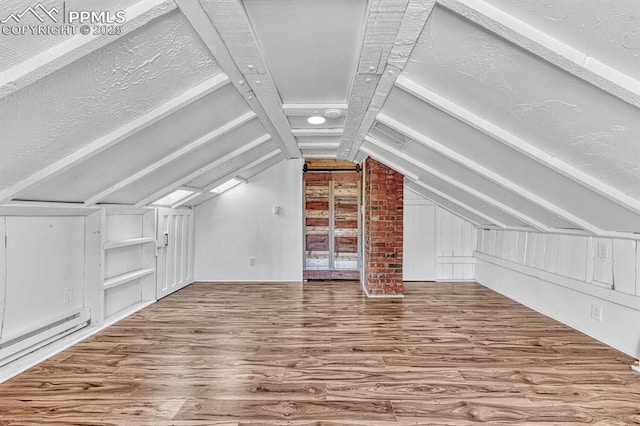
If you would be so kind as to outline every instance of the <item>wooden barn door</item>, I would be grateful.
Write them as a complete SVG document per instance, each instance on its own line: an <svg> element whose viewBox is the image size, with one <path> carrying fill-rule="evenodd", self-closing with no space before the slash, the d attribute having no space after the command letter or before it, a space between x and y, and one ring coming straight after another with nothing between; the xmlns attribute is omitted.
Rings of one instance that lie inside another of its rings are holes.
<svg viewBox="0 0 640 426"><path fill-rule="evenodd" d="M360 202L360 174L355 172L309 172L304 174L305 202L305 262L304 279L339 279L358 280L360 268L360 223L358 209Z"/></svg>

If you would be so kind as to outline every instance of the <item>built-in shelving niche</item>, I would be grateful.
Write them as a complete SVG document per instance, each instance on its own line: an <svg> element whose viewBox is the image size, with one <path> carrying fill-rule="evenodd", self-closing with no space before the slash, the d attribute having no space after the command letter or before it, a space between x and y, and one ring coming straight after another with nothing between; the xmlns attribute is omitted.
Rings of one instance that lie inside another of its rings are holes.
<svg viewBox="0 0 640 426"><path fill-rule="evenodd" d="M112 323L156 300L156 213L154 209L136 209L105 207L100 213L100 232L101 248L97 255L101 257L99 274L101 283L99 291L95 294L94 307L100 310L100 315L92 315L94 322Z"/></svg>

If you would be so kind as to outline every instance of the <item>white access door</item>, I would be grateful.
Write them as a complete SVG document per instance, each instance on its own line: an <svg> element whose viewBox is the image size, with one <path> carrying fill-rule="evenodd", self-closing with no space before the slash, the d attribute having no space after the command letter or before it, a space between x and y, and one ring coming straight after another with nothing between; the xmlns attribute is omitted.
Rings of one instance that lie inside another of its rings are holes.
<svg viewBox="0 0 640 426"><path fill-rule="evenodd" d="M403 266L403 281L436 281L436 206L425 200L409 200L405 199L404 209ZM405 190L405 195L409 192Z"/></svg>
<svg viewBox="0 0 640 426"><path fill-rule="evenodd" d="M157 238L158 245L157 268L157 299L162 298L180 289L193 282L193 270L194 230L193 211L185 209L176 210L176 209L161 208L156 210L158 215Z"/></svg>

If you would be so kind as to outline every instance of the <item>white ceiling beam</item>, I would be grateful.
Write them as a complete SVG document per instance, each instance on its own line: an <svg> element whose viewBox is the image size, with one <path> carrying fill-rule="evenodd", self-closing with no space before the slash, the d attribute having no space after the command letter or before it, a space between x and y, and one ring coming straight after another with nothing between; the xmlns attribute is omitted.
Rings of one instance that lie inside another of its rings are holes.
<svg viewBox="0 0 640 426"><path fill-rule="evenodd" d="M394 85L396 79L402 70L393 65L387 65L386 70L379 79L375 90L372 96L367 109L362 115L354 134L348 138L345 134L342 139L337 155L353 162L365 137L371 129L375 121L375 118L384 104ZM352 130L347 127L348 121L345 124L345 132Z"/></svg>
<svg viewBox="0 0 640 426"><path fill-rule="evenodd" d="M435 1L410 0L403 20L395 42L384 73L381 77L369 106L353 140L347 159L354 161L364 138L369 132L374 123L376 116L386 101L393 87L395 81L405 67L420 35L435 5Z"/></svg>
<svg viewBox="0 0 640 426"><path fill-rule="evenodd" d="M349 108L345 124L345 131L338 152L338 158L354 160L365 136L373 124L375 116L384 103L393 86L394 81L404 68L414 47L435 4L435 0L406 0L402 1L374 0L370 2L359 63L352 87L349 100Z"/></svg>
<svg viewBox="0 0 640 426"><path fill-rule="evenodd" d="M341 136L344 130L341 128L303 128L305 129L299 128L301 129L293 129L293 133L296 137L300 136L301 137L317 136L321 137L330 136Z"/></svg>
<svg viewBox="0 0 640 426"><path fill-rule="evenodd" d="M303 116L320 115L324 115L325 111L329 109L340 110L343 116L345 115L348 108L348 104L331 103L333 104L283 104L283 110L286 116Z"/></svg>
<svg viewBox="0 0 640 426"><path fill-rule="evenodd" d="M237 176L257 166L262 163L266 162L271 159L281 154L283 152L279 149L276 150L264 155L257 159L249 163L242 166L236 170L227 174L223 177L216 180L217 181L212 182L204 187L202 191L208 192L215 188L225 181L233 176Z"/></svg>
<svg viewBox="0 0 640 426"><path fill-rule="evenodd" d="M510 15L482 0L438 0L439 4L484 28L504 38L510 42L531 53L631 104L640 107L640 81L611 67Z"/></svg>
<svg viewBox="0 0 640 426"><path fill-rule="evenodd" d="M180 207L192 200L197 198L204 193L202 192L204 191L193 188L188 189L193 192L192 194L175 203L170 206L173 210Z"/></svg>
<svg viewBox="0 0 640 426"><path fill-rule="evenodd" d="M363 32L359 59L348 100L349 106L345 122L345 131L338 152L338 158L347 159L354 139L368 108L386 64L399 31L405 13L407 8L408 0L370 0L368 4Z"/></svg>
<svg viewBox="0 0 640 426"><path fill-rule="evenodd" d="M254 177L258 175L283 161L285 159L283 155L273 157L273 158L264 162L252 169L247 170L242 173L243 175L242 177L249 183Z"/></svg>
<svg viewBox="0 0 640 426"><path fill-rule="evenodd" d="M193 205L199 205L220 194L214 194L210 192L213 189L232 178L243 180L238 178L239 175L259 165L267 162L277 156L283 154L279 148L243 166L237 170L226 174L203 188L201 193L187 201L187 199L179 205L183 205L188 202Z"/></svg>
<svg viewBox="0 0 640 426"><path fill-rule="evenodd" d="M240 127L255 118L256 114L252 111L250 111L186 145L176 151L129 177L113 185L96 195L88 199L84 205L91 206L100 202L110 195L138 181L204 146L214 141L235 129Z"/></svg>
<svg viewBox="0 0 640 426"><path fill-rule="evenodd" d="M366 136L365 141L379 148L391 153L394 156L433 176L434 176L467 193L485 203L490 205L508 215L542 232L549 232L549 227L537 220L493 198L443 173L436 169L416 160L409 156L401 152L390 151L390 148L378 140L370 136Z"/></svg>
<svg viewBox="0 0 640 426"><path fill-rule="evenodd" d="M336 159L336 155L335 150L331 150L331 151L316 153L303 151L303 157L306 159Z"/></svg>
<svg viewBox="0 0 640 426"><path fill-rule="evenodd" d="M460 218L472 224L477 227L487 226L482 224L476 220L471 219L467 216L462 214L454 209L450 207L442 205L442 203L435 200L434 194L430 194L425 190L418 186L416 182L413 182L408 179L405 183L405 188L410 191L419 196L428 200L434 204L438 207L443 209Z"/></svg>
<svg viewBox="0 0 640 426"><path fill-rule="evenodd" d="M364 152L369 156L376 159L391 168L402 174L412 183L421 187L426 190L443 199L486 220L490 223L500 227L507 227L502 222L489 216L458 200L421 181L420 180L419 176L398 165L395 161L391 160L385 155L371 149L366 145L362 145L360 151ZM393 156L394 154L387 151L387 153ZM384 147L382 149L386 151Z"/></svg>
<svg viewBox="0 0 640 426"><path fill-rule="evenodd" d="M340 142L320 142L316 143L312 142L300 142L298 145L301 150L305 150L328 149L334 149L338 147L339 143Z"/></svg>
<svg viewBox="0 0 640 426"><path fill-rule="evenodd" d="M78 34L59 44L16 65L0 74L0 99L5 97L59 70L77 60L120 38L124 37L153 20L174 11L177 6L172 0L142 0L126 9L126 21L120 25L123 32L117 35L101 36L91 34L87 35Z"/></svg>
<svg viewBox="0 0 640 426"><path fill-rule="evenodd" d="M290 158L300 158L300 153L286 117L282 109L282 104L277 89L261 55L258 44L243 6L240 0L220 0L212 1L176 0L180 9L222 68L230 77L233 83L256 113L269 132L274 136L274 140Z"/></svg>
<svg viewBox="0 0 640 426"><path fill-rule="evenodd" d="M8 202L23 192L39 185L68 170L86 160L125 140L140 131L156 123L177 111L202 98L229 83L229 78L222 72L167 102L161 106L149 112L85 146L64 158L44 168L23 180L0 192L0 203Z"/></svg>
<svg viewBox="0 0 640 426"><path fill-rule="evenodd" d="M398 172L404 176L412 181L416 182L420 179L418 175L399 165L398 163L375 151L366 146L363 145L361 151L366 153L368 156L373 158L381 162L387 166Z"/></svg>
<svg viewBox="0 0 640 426"><path fill-rule="evenodd" d="M466 211L483 219L500 229L505 229L509 227L500 221L460 201L453 197L421 181L413 181L415 182L410 182L428 193L430 193L432 198L440 198L456 206L461 209ZM481 227L485 224L481 224L475 221L470 220L467 216L463 215L458 211L454 211L453 209L446 209ZM440 206L446 208L440 203L435 202Z"/></svg>
<svg viewBox="0 0 640 426"><path fill-rule="evenodd" d="M384 114L378 114L377 121L393 129L415 141L425 147L446 157L467 169L491 181L513 193L567 221L580 228L592 231L600 231L597 227L585 220L563 209L502 176L447 147L435 141L390 117Z"/></svg>
<svg viewBox="0 0 640 426"><path fill-rule="evenodd" d="M166 187L146 197L137 203L135 205L136 209L147 205L165 196L181 186L196 178L202 174L207 172L237 157L245 154L257 147L271 140L271 136L266 134L233 151L217 159L211 163L192 172Z"/></svg>
<svg viewBox="0 0 640 426"><path fill-rule="evenodd" d="M575 168L561 160L540 149L459 105L401 75L396 81L396 86L408 93L426 102L440 110L489 136L508 147L513 149L552 170L576 182L602 196L635 213L640 213L640 201L639 201Z"/></svg>

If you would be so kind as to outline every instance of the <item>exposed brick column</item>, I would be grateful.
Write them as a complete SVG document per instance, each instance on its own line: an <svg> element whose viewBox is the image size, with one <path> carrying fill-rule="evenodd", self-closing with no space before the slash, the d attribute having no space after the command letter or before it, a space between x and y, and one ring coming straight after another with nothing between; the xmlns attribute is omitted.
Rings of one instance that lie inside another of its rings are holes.
<svg viewBox="0 0 640 426"><path fill-rule="evenodd" d="M365 206L364 251L365 275L362 280L370 295L403 295L402 271L403 259L403 202L404 180L403 175L370 158L365 161L365 179L364 188Z"/></svg>

